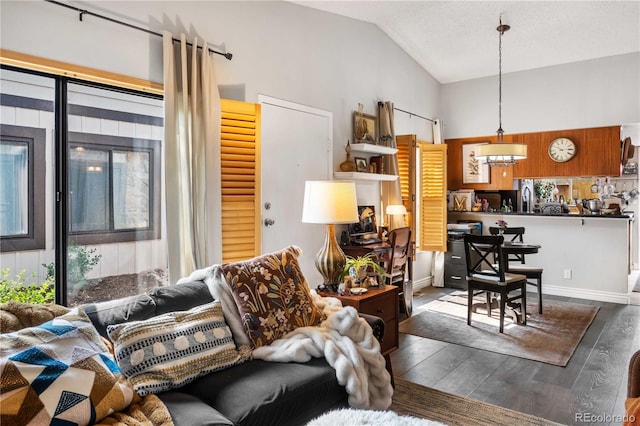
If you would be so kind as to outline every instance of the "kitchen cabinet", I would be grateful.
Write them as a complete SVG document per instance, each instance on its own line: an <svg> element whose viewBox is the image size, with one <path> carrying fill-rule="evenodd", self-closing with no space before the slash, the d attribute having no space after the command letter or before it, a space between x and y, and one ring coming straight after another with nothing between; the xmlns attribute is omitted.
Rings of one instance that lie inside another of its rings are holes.
<svg viewBox="0 0 640 426"><path fill-rule="evenodd" d="M451 139L445 141L449 147L448 156L448 189L476 189L480 190L495 189L513 189L513 179L528 178L563 177L598 176L620 176L620 125L604 127L536 132L504 135L505 143L515 142L527 144L527 158L512 166L504 167L492 167L490 183L484 184L462 184L462 145L468 143L483 143L488 142L495 143L495 136ZM561 137L570 138L576 145L576 155L570 160L564 163L555 162L548 156L548 146L555 139Z"/></svg>

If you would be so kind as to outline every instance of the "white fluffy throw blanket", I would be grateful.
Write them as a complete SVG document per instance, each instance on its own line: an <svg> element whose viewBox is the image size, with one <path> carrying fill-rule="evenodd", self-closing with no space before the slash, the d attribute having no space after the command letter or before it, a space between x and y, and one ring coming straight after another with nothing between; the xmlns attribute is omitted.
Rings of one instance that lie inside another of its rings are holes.
<svg viewBox="0 0 640 426"><path fill-rule="evenodd" d="M386 369L385 358L381 355L379 344L366 320L360 317L353 307L342 307L338 299L321 297L311 290L314 302L328 317L319 326L298 328L270 345L255 349L252 353L253 358L277 362L307 362L313 357L324 357L335 370L338 382L344 386L349 396L349 403L353 408L384 410L391 405L393 392L390 376ZM250 343L242 325L241 318L232 296L231 291L218 267L214 266L196 271L189 277L178 282L203 281L207 284L214 298L221 301L225 317L239 348Z"/></svg>
<svg viewBox="0 0 640 426"><path fill-rule="evenodd" d="M284 338L277 340L270 345L257 348L252 353L253 358L279 362L307 362L313 357L324 357L335 370L338 382L344 386L349 396L350 407L383 410L391 406L393 391L389 374L386 369L385 358L381 355L379 344L366 320L360 317L353 307L342 307L336 298L321 298L312 290L315 303L325 312L328 318L316 327L300 327L287 334Z"/></svg>

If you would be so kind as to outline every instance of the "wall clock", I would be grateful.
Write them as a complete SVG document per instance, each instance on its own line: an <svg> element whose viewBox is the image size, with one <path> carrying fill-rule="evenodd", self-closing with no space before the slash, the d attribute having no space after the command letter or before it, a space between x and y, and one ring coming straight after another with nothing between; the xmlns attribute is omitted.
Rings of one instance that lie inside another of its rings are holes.
<svg viewBox="0 0 640 426"><path fill-rule="evenodd" d="M557 138L550 143L548 149L548 153L551 159L557 162L564 162L568 161L574 157L576 153L576 147L573 141L567 138Z"/></svg>

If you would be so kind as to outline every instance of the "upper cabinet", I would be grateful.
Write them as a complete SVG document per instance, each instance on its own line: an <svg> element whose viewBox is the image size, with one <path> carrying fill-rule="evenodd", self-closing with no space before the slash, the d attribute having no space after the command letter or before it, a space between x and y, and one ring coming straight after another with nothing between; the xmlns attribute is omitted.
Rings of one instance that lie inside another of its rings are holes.
<svg viewBox="0 0 640 426"><path fill-rule="evenodd" d="M514 142L527 144L527 159L509 167L491 167L489 183L463 184L463 173L462 144L495 142L495 136L454 139L445 141L449 147L448 162L449 171L448 189L513 189L513 179L528 178L597 176L620 176L620 125L595 128L551 131L505 135L504 139L506 143ZM563 162L554 161L549 154L549 148L553 141L560 138L568 138L575 145L575 155L567 161Z"/></svg>

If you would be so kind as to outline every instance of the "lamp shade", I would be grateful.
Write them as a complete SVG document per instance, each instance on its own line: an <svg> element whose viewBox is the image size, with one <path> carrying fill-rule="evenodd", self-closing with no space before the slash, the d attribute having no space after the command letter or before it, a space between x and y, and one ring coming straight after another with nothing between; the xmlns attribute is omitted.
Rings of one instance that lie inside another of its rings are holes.
<svg viewBox="0 0 640 426"><path fill-rule="evenodd" d="M345 224L354 223L359 221L355 183L350 181L306 181L302 217L302 222L306 223L329 224Z"/></svg>
<svg viewBox="0 0 640 426"><path fill-rule="evenodd" d="M485 161L491 165L505 165L514 164L519 160L527 159L527 145L514 143L495 143L493 144L484 144L479 146L475 158L481 161Z"/></svg>
<svg viewBox="0 0 640 426"><path fill-rule="evenodd" d="M385 211L387 215L405 215L407 212L406 207L403 205L388 205Z"/></svg>

